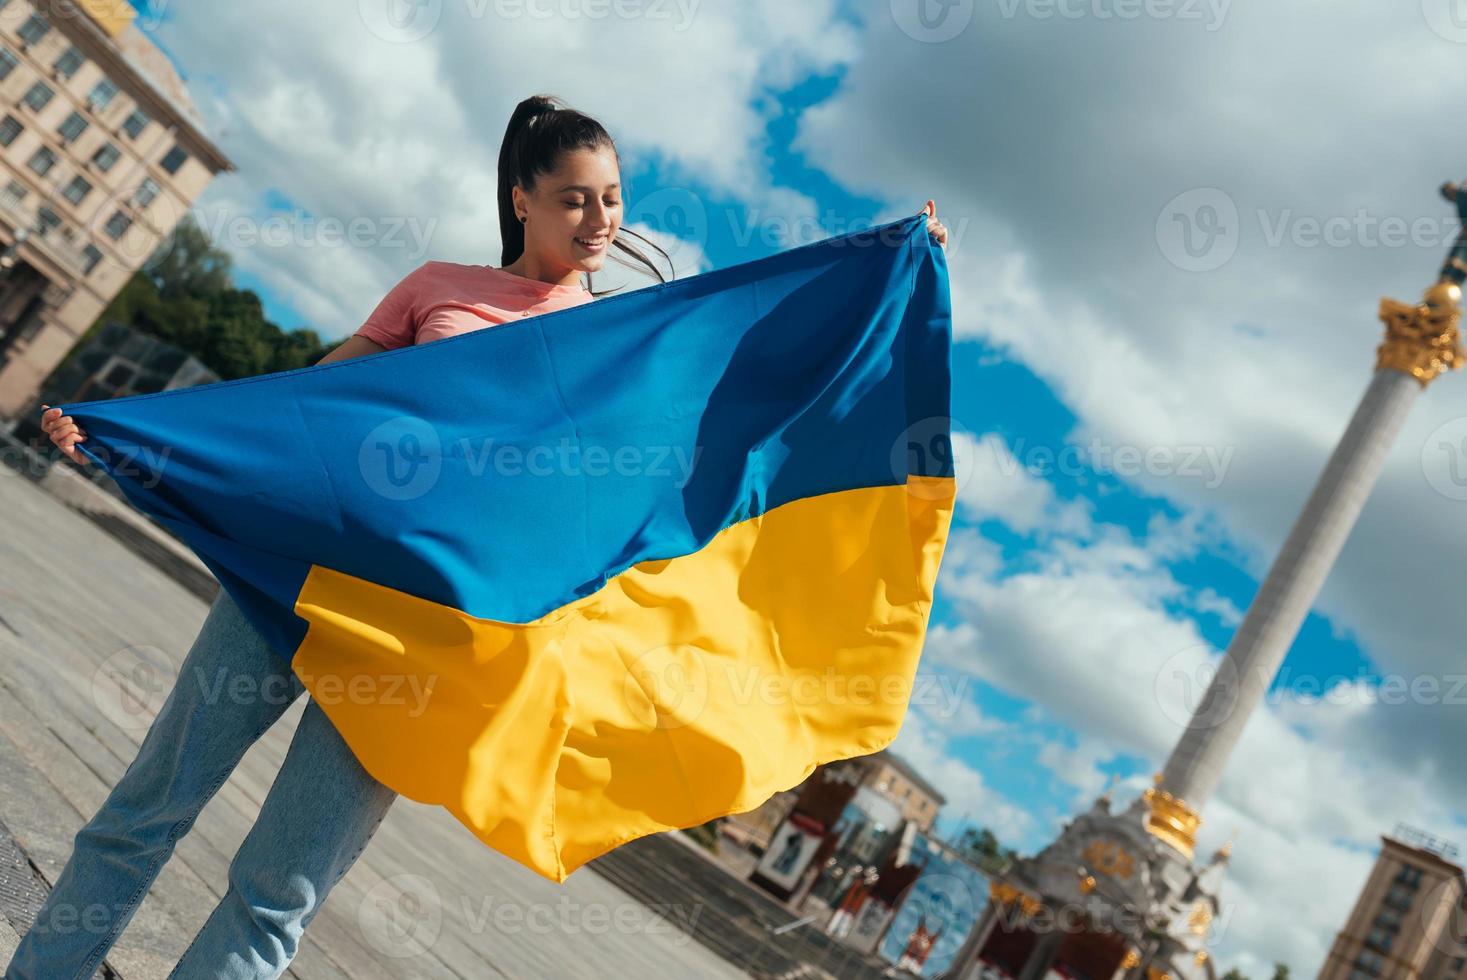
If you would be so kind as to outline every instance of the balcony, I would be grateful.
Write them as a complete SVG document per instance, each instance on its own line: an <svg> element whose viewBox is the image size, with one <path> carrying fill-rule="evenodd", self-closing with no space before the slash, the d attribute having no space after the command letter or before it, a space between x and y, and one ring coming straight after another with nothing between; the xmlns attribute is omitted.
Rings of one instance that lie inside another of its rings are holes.
<svg viewBox="0 0 1467 980"><path fill-rule="evenodd" d="M48 228L42 232L37 222L35 210L27 205L26 201L12 193L8 188L0 187L0 219L9 224L12 229L25 228L29 230L29 234L22 248L33 248L71 277L78 279L85 278L88 260L84 253L64 237L59 226Z"/></svg>

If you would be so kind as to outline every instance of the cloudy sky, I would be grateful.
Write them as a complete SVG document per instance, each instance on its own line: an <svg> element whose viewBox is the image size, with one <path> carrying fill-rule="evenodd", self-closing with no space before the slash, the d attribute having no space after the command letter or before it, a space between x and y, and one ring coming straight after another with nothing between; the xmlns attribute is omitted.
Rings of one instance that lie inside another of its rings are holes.
<svg viewBox="0 0 1467 980"><path fill-rule="evenodd" d="M629 225L659 237L689 274L915 212L931 196L947 226L957 331L955 411L968 471L923 671L947 683L911 712L898 744L950 797L942 828L983 824L1020 851L1036 849L1115 776L1123 799L1145 787L1178 736L1209 665L1219 656L1372 374L1381 295L1415 300L1434 275L1457 224L1436 186L1467 175L1467 140L1455 101L1467 56L1467 6L1456 0L1268 0L874 0L868 3L543 0L263 0L245 5L154 5L141 21L178 60L210 128L240 168L209 188L197 212L281 325L347 336L395 281L428 258L499 264L494 163L510 109L526 95L549 91L602 120L620 143ZM1463 824L1467 587L1467 377L1439 379L1418 401L1334 573L1204 815L1202 850L1236 841L1217 959L1261 979L1277 960L1312 976L1348 911L1383 834L1402 821L1467 842ZM347 245L322 230L331 218L365 229Z"/></svg>

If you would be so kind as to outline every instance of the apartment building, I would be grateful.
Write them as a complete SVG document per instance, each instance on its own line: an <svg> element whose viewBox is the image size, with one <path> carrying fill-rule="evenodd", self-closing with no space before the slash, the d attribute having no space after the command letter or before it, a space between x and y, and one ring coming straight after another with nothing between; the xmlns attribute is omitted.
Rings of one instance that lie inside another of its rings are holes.
<svg viewBox="0 0 1467 980"><path fill-rule="evenodd" d="M1408 828L1398 828L1394 835L1382 837L1381 849L1344 928L1338 933L1318 977L1322 980L1449 980L1467 976L1467 935L1463 929L1467 907L1462 868L1456 862L1455 847Z"/></svg>
<svg viewBox="0 0 1467 980"><path fill-rule="evenodd" d="M873 754L820 766L800 785L772 797L755 810L729 816L724 822L723 834L760 853L768 847L777 831L810 787L821 787L828 783L839 787L831 816L838 812L861 786L867 787L896 806L902 819L910 821L923 832L929 832L945 800L941 793L904 759L887 748Z"/></svg>
<svg viewBox="0 0 1467 980"><path fill-rule="evenodd" d="M205 133L202 120L171 60L137 24L137 12L123 0L0 0L0 421L31 409L42 382L133 274L156 249L216 174L236 168Z"/></svg>
<svg viewBox="0 0 1467 980"><path fill-rule="evenodd" d="M888 750L883 750L869 757L872 767L866 781L878 793L897 805L904 819L911 821L925 833L929 832L941 807L946 801L940 792L903 758Z"/></svg>

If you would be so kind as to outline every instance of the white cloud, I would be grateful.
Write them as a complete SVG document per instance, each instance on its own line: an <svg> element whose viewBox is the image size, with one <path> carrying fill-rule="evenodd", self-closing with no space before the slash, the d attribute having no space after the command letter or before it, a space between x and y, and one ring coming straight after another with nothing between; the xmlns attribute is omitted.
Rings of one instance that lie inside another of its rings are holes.
<svg viewBox="0 0 1467 980"><path fill-rule="evenodd" d="M956 827L958 822L966 819L990 828L1003 840L1019 839L1030 834L1034 825L1032 815L989 788L978 771L951 753L946 734L921 712L908 712L901 731L892 746L893 750L914 766L925 778L939 788L945 797L941 820Z"/></svg>
<svg viewBox="0 0 1467 980"><path fill-rule="evenodd" d="M1225 626L1234 627L1240 624L1243 614L1233 602L1210 587L1205 587L1194 592L1191 599L1191 604L1198 612L1211 614L1217 617Z"/></svg>
<svg viewBox="0 0 1467 980"><path fill-rule="evenodd" d="M240 169L211 183L198 207L205 220L262 221L269 213L266 194L277 188L314 218L365 219L375 231L361 247L331 247L297 234L281 248L250 244L233 235L221 242L241 266L292 305L323 335L336 338L352 332L391 285L427 258L498 266L500 258L496 193L497 153L512 107L530 94L550 92L602 121L619 145L625 173L654 159L671 181L681 181L706 223L729 222L749 208L761 227L814 216L815 204L801 191L775 186L767 160L767 119L779 110L764 97L767 84L841 66L860 54L857 34L836 18L830 0L806 4L646 5L642 16L540 16L523 7L454 2L419 7L433 27L422 36L389 27L369 3L343 7L270 1L245 7L180 8L159 29L161 39L180 59L208 124ZM668 228L639 225L638 202L670 187L627 186L627 226L664 241ZM706 267L699 236L679 253L679 274ZM393 245L391 228L417 220L427 242Z"/></svg>
<svg viewBox="0 0 1467 980"><path fill-rule="evenodd" d="M1053 741L1043 743L1038 754L1039 762L1051 771L1063 783L1075 789L1077 799L1083 798L1094 799L1105 787L1109 779L1098 767L1114 758L1115 752L1099 740L1083 737L1075 747Z"/></svg>
<svg viewBox="0 0 1467 980"><path fill-rule="evenodd" d="M1419 72L1460 72L1460 48L1435 35L1420 11L1378 8L1345 24L1314 3L1292 0L1254 9L1233 5L1219 30L1179 19L1038 18L978 4L965 31L941 45L917 43L883 14L869 14L866 45L882 55L855 62L835 95L803 115L797 145L837 181L905 209L907 198L932 196L954 235L949 250L957 330L1009 353L1047 382L1078 418L1073 440L1117 449L1212 452L1203 476L1145 470L1127 478L1143 490L1217 515L1261 578L1366 387L1382 330L1374 314L1381 294L1413 300L1434 276L1457 221L1434 190L1456 164L1428 155L1401 162L1390 141L1360 141L1363 126L1404 134L1428 129L1447 105L1442 94L1401 101L1416 83L1395 67L1406 51ZM1319 607L1391 668L1441 674L1459 661L1457 638L1467 631L1467 605L1455 600L1458 558L1467 548L1460 478L1435 491L1427 476L1451 465L1433 432L1467 413L1467 386L1455 375L1437 381L1413 409L1376 491L1319 600ZM1169 260L1156 229L1175 195L1216 187L1237 210L1235 254L1216 270L1189 272ZM1344 244L1309 239L1310 221L1344 220ZM1467 735L1467 723L1441 713L1433 741L1449 745ZM1394 244L1380 232L1391 221L1438 230ZM925 93L970 93L968 99L914 98L909 80L921 74ZM1004 86L974 86L974 66ZM1359 54L1343 65L1335 54L1342 46Z"/></svg>
<svg viewBox="0 0 1467 980"><path fill-rule="evenodd" d="M955 429L953 436L955 471L959 477L959 502L965 516L976 521L994 517L1021 533L1045 530L1084 534L1090 521L1088 506L1084 502L1059 500L1052 486L1016 456L999 433L990 432L979 435Z"/></svg>

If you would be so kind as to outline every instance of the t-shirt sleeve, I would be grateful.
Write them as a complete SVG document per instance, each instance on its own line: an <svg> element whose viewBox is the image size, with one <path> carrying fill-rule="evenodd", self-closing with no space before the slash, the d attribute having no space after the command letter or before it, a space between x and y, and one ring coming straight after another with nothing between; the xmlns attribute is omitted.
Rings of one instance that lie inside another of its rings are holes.
<svg viewBox="0 0 1467 980"><path fill-rule="evenodd" d="M424 263L397 283L380 301L355 333L390 349L414 345L416 336L422 285L429 272L429 263Z"/></svg>

